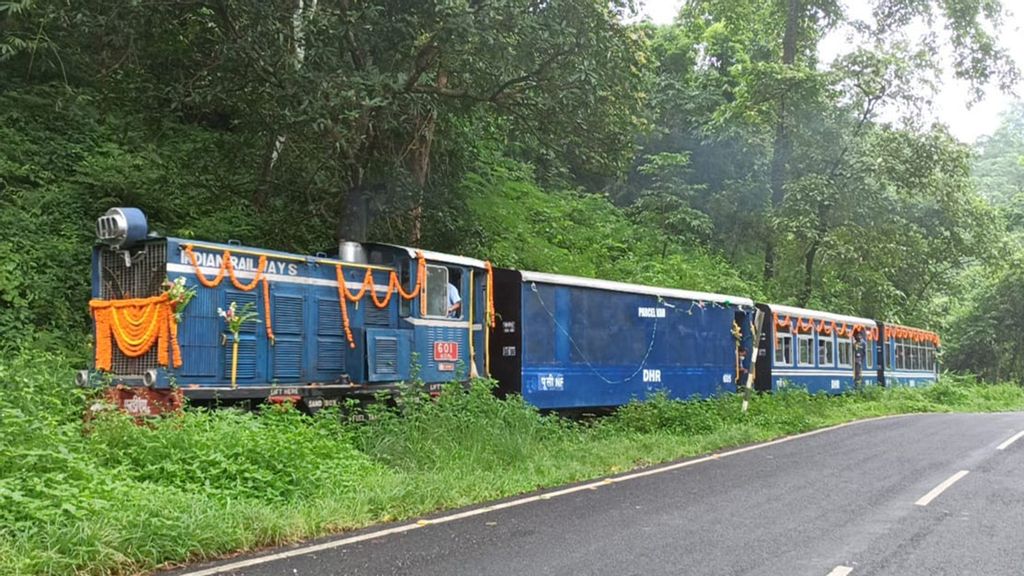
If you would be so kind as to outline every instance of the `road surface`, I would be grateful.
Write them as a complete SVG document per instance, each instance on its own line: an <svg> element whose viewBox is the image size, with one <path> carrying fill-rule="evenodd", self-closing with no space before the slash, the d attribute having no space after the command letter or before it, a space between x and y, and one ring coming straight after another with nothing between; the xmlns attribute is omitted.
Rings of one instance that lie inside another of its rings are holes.
<svg viewBox="0 0 1024 576"><path fill-rule="evenodd" d="M319 542L177 571L175 575L243 574L258 576L367 575L451 576L456 575L633 575L924 576L949 575L1024 576L1024 413L915 415L868 421L661 468L466 510L446 513L417 522L378 527Z"/></svg>

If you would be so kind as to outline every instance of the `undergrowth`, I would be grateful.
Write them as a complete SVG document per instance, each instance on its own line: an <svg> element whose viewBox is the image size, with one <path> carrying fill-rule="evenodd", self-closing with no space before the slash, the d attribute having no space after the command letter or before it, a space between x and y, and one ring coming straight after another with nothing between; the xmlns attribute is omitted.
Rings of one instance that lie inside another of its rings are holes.
<svg viewBox="0 0 1024 576"><path fill-rule="evenodd" d="M82 416L91 399L71 384L72 363L55 353L15 353L0 359L0 574L127 573L364 526L590 478L865 417L914 412L1024 410L1024 388L1012 385L987 385L952 376L928 388L871 389L838 397L816 396L797 389L753 399L749 413L740 413L740 397L728 395L710 400L682 402L659 396L627 406L607 417L585 423L540 413L517 397L496 399L490 382L476 381L468 391L449 385L436 400L409 392L396 407L372 405L370 422L354 423L332 411L309 417L279 407L256 412L190 410L178 416L151 420L140 426L121 414L107 413L84 423Z"/></svg>

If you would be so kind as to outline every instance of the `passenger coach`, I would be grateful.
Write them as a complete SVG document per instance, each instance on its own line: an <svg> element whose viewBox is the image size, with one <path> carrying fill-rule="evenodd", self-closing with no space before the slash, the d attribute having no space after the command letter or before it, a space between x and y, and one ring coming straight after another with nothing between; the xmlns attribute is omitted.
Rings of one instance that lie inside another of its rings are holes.
<svg viewBox="0 0 1024 576"><path fill-rule="evenodd" d="M882 383L886 385L897 385L916 386L930 384L937 380L939 368L938 360L941 343L939 336L935 332L894 324L880 323L884 346L880 346L878 352L880 358L884 359L882 366Z"/></svg>
<svg viewBox="0 0 1024 576"><path fill-rule="evenodd" d="M758 304L758 308L763 312L758 357L755 367L755 389L762 391L774 391L787 384L806 388L810 393L822 392L837 393L852 389L858 384L868 385L878 383L881 376L874 345L879 341L879 326L874 320L773 304Z"/></svg>

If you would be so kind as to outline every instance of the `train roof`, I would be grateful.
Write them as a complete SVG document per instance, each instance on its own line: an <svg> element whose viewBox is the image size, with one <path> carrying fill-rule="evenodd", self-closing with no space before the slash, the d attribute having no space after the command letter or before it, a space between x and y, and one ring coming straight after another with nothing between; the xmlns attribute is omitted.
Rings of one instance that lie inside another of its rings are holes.
<svg viewBox="0 0 1024 576"><path fill-rule="evenodd" d="M886 329L897 329L895 328L921 332L933 335L938 335L937 333L931 330L895 323L884 322Z"/></svg>
<svg viewBox="0 0 1024 576"><path fill-rule="evenodd" d="M473 267L482 269L487 266L483 260L462 256L415 248L401 245L378 243L365 243L366 246L378 246L405 251L410 258L415 258L420 251L428 261L461 266Z"/></svg>
<svg viewBox="0 0 1024 576"><path fill-rule="evenodd" d="M659 287L588 278L547 273L524 271L518 271L521 275L523 281L590 288L636 294L642 294L698 301L702 301L749 306L753 306L753 301L746 297L726 295Z"/></svg>
<svg viewBox="0 0 1024 576"><path fill-rule="evenodd" d="M765 304L772 312L779 314L809 318L820 319L846 323L853 323L873 327L877 327L876 321L872 319L842 315L833 313L788 306L772 304Z"/></svg>

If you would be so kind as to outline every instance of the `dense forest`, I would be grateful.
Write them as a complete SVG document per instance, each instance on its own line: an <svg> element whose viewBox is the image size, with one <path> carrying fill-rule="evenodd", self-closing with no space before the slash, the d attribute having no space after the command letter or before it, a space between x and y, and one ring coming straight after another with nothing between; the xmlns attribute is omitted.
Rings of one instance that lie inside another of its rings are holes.
<svg viewBox="0 0 1024 576"><path fill-rule="evenodd" d="M304 252L329 251L340 238L389 241L486 258L500 265L728 293L930 327L944 334L944 366L994 379L1024 381L1024 336L1007 328L1024 313L1024 106L1013 107L997 132L971 147L958 141L942 125L922 122L932 86L946 68L977 89L1013 90L1018 70L999 45L1001 7L997 0L873 0L870 19L857 20L836 0L689 0L670 26L637 21L627 0L318 0L137 2L113 1L1 0L0 5L0 348L30 346L80 356L88 334L89 252L95 218L113 205L141 206L161 233ZM849 34L846 52L824 62L818 47L828 34Z"/></svg>

